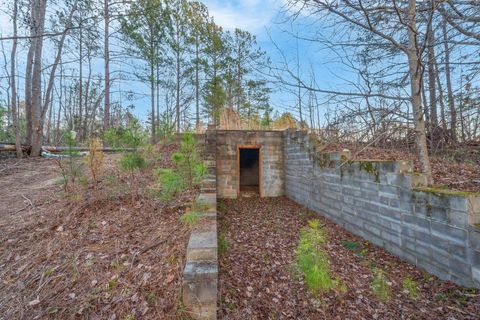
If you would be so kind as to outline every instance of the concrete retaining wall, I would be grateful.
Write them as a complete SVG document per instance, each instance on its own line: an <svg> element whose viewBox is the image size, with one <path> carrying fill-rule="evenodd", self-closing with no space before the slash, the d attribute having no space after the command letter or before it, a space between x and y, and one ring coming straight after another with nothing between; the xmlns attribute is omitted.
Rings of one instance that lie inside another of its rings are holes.
<svg viewBox="0 0 480 320"><path fill-rule="evenodd" d="M216 155L216 138L215 131L207 131L205 135L204 154L207 173L201 184L200 194L197 200L202 206L201 219L199 224L191 234L187 248L186 264L183 274L183 288L182 290L183 302L188 311L190 316L195 319L216 319L217 312L218 284L217 209L215 153Z"/></svg>
<svg viewBox="0 0 480 320"><path fill-rule="evenodd" d="M351 232L385 249L395 255L426 270L444 280L451 280L461 285L472 287L480 287L480 230L477 225L480 221L480 198L475 194L423 188L425 178L413 172L412 163L407 161L348 161L348 154L322 154L316 151L316 141L305 132L288 130L284 132L285 193L291 199L327 217Z"/></svg>
<svg viewBox="0 0 480 320"><path fill-rule="evenodd" d="M237 146L260 146L262 159L261 166L261 186L262 196L267 197L279 196L284 194L283 148L283 132L279 131L257 131L235 130L216 130L217 141L216 144L217 186L217 194L219 198L237 198L239 191L239 183Z"/></svg>

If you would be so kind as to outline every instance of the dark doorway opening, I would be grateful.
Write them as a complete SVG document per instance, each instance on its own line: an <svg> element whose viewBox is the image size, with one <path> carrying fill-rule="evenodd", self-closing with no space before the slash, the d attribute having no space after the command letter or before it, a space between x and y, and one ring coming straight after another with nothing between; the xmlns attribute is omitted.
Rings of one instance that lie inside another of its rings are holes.
<svg viewBox="0 0 480 320"><path fill-rule="evenodd" d="M240 188L240 192L252 192L260 195L260 157L260 148L239 148L239 162Z"/></svg>

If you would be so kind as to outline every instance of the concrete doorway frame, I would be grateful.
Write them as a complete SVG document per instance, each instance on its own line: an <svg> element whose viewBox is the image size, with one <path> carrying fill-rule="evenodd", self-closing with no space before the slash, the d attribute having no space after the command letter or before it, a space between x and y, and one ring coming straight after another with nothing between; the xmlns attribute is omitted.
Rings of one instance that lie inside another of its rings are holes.
<svg viewBox="0 0 480 320"><path fill-rule="evenodd" d="M259 157L258 155L259 166L258 171L259 169L259 178L258 176L259 182L259 194L261 198L262 196L262 146L260 145L237 145L237 175L238 179L237 190L237 197L240 197L241 192L240 175L241 174L240 169L240 150L243 149L258 149Z"/></svg>

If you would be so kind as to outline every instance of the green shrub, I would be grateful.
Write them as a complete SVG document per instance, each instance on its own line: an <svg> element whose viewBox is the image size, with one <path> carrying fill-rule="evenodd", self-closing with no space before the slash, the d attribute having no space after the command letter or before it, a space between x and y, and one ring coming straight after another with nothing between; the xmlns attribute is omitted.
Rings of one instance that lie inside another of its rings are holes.
<svg viewBox="0 0 480 320"><path fill-rule="evenodd" d="M377 269L374 273L374 278L371 285L372 290L375 296L380 300L384 302L388 302L390 300L391 296L391 289L389 284L388 283L387 278L383 270L379 269Z"/></svg>
<svg viewBox="0 0 480 320"><path fill-rule="evenodd" d="M420 295L420 294L418 290L418 283L415 281L410 277L406 277L403 281L403 290L407 292L408 292L410 299L413 300L417 299Z"/></svg>
<svg viewBox="0 0 480 320"><path fill-rule="evenodd" d="M328 257L324 249L324 246L326 242L326 236L324 230L319 227L319 220L310 220L307 227L302 228L300 232L300 240L296 252L296 263L299 270L302 274L308 287L313 294L318 294L325 293L335 288L339 285L339 281L337 279L333 279L330 274Z"/></svg>

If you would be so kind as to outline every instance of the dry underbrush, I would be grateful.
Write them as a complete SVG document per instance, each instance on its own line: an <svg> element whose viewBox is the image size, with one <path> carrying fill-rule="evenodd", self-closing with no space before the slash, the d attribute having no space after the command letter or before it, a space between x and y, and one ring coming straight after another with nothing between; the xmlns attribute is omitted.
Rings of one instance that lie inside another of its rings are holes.
<svg viewBox="0 0 480 320"><path fill-rule="evenodd" d="M447 187L451 189L462 191L480 192L480 147L473 145L459 146L453 149L438 151L434 152L430 157L434 182L438 187ZM379 160L413 160L415 171L420 171L421 167L418 158L413 150L393 148L389 149L375 147L358 144L349 143L347 144L331 144L325 145L323 150L326 152L337 152L346 149L350 149L353 159L362 160L368 159Z"/></svg>
<svg viewBox="0 0 480 320"><path fill-rule="evenodd" d="M189 232L179 220L193 194L187 191L172 201L160 201L155 194L155 179L151 172L153 167L171 167L170 158L176 146L169 145L157 150L160 157L152 161L149 168L138 175L139 195L134 205L130 203L130 190L126 174L118 170L115 156L108 156L105 174L97 186L79 187L73 193L63 194L61 186L57 183L59 176L55 161L42 159L9 160L1 164L0 178L3 184L0 194L0 312L0 319L68 318L115 319L159 319L177 318L185 316L180 300L181 274Z"/></svg>

